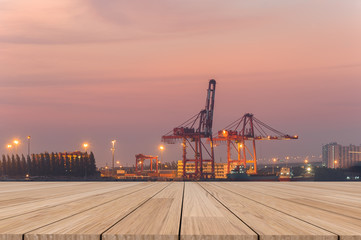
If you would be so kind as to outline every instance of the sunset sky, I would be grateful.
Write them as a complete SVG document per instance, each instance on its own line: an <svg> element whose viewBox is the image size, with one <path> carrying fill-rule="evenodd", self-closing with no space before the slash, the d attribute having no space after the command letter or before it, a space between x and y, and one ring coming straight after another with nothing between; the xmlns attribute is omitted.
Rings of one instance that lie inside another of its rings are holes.
<svg viewBox="0 0 361 240"><path fill-rule="evenodd" d="M300 1L294 0L261 1L166 0L153 1L141 0L124 1L118 0L66 0L56 1L34 0L0 0L0 143L2 155L8 152L6 145L15 138L25 141L26 136L32 135L32 153L81 150L81 144L86 141L90 143L90 150L94 151L98 166L102 166L111 160L110 141L116 138L116 160L133 165L135 153L159 154L158 148L161 136L204 108L208 80L213 78L217 80L214 127L215 132L248 112L280 131L301 136L298 141L266 142L259 145L259 156L264 157L291 155L321 155L321 145L334 141L344 144L361 145L361 0ZM181 159L181 150L179 145L166 145L164 160L169 161ZM225 147L218 147L216 161L226 158ZM18 152L28 152L24 141Z"/></svg>

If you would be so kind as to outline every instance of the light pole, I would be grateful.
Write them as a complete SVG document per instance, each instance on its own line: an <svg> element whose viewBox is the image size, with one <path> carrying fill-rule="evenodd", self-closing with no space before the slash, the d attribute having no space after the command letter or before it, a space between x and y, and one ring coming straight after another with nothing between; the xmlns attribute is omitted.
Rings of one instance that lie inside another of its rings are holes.
<svg viewBox="0 0 361 240"><path fill-rule="evenodd" d="M13 142L15 145L15 154L17 154L17 147L20 142L18 141L20 140L14 140L14 142Z"/></svg>
<svg viewBox="0 0 361 240"><path fill-rule="evenodd" d="M159 150L160 148L161 154L161 159L160 163L164 162L163 161L163 152L165 148L163 145L160 145ZM160 170L161 168L161 163L160 165Z"/></svg>
<svg viewBox="0 0 361 240"><path fill-rule="evenodd" d="M274 172L275 174L274 169L277 159L275 158L272 159L274 163L273 165L273 169L272 173L274 174Z"/></svg>
<svg viewBox="0 0 361 240"><path fill-rule="evenodd" d="M106 175L108 178L110 174L109 173L109 169L107 165L107 163L105 167L106 171Z"/></svg>
<svg viewBox="0 0 361 240"><path fill-rule="evenodd" d="M30 158L30 144L31 136L27 136L28 144L28 158Z"/></svg>
<svg viewBox="0 0 361 240"><path fill-rule="evenodd" d="M114 159L115 145L116 140L112 140L111 144L112 142L112 149L111 147L112 155L112 178L114 175Z"/></svg>
<svg viewBox="0 0 361 240"><path fill-rule="evenodd" d="M88 143L84 143L83 145L85 154L87 151L87 147L88 149L89 145Z"/></svg>
<svg viewBox="0 0 361 240"><path fill-rule="evenodd" d="M83 157L84 169L84 178L87 179L87 169L88 171L87 167L87 163ZM85 155L87 154L87 149L89 146L89 144L87 143L83 143L83 144Z"/></svg>
<svg viewBox="0 0 361 240"><path fill-rule="evenodd" d="M11 152L11 148L13 147L12 144L8 144L7 147L9 151L9 155Z"/></svg>

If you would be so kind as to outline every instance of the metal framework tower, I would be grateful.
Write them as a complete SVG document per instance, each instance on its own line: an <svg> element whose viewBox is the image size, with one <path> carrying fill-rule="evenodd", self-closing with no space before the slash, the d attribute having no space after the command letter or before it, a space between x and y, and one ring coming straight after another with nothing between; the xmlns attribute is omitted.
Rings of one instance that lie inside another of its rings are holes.
<svg viewBox="0 0 361 240"><path fill-rule="evenodd" d="M244 116L228 125L224 130L218 131L218 136L213 138L214 143L227 143L227 163L228 161L227 171L229 174L231 164L242 165L246 167L247 163L253 165L253 171L250 172L253 174L257 174L257 165L256 144L256 140L285 140L298 139L298 135L291 136L278 131L264 123L256 118L250 113L246 113ZM237 154L237 159L231 159L231 154L232 150L235 150Z"/></svg>
<svg viewBox="0 0 361 240"><path fill-rule="evenodd" d="M213 178L215 177L214 168L214 155L212 133L213 117L214 109L215 93L216 81L212 78L209 82L207 93L205 108L182 124L166 134L162 137L162 141L166 143L173 144L178 141L181 141L183 153L183 179L198 179ZM194 154L194 158L191 159L187 158L187 149L188 145ZM207 149L202 140L205 138L210 140L210 151ZM187 171L187 163L194 163L194 171ZM207 163L211 165L211 170L209 171L204 169ZM205 160L205 153L210 158Z"/></svg>
<svg viewBox="0 0 361 240"><path fill-rule="evenodd" d="M141 174L144 170L144 161L146 160L150 160L150 171L153 171L153 160L155 160L156 164L156 171L154 172L158 173L158 166L159 162L158 160L158 156L145 155L141 154L137 154L136 156L135 154L136 160L136 164L135 171L137 174ZM139 168L140 165L140 170Z"/></svg>

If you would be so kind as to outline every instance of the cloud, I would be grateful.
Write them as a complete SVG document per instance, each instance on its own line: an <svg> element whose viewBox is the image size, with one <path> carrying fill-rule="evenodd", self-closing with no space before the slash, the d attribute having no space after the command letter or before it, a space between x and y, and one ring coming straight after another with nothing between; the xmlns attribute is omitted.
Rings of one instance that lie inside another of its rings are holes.
<svg viewBox="0 0 361 240"><path fill-rule="evenodd" d="M209 30L218 31L224 29L233 29L241 27L253 26L261 21L264 25L266 23L265 19L270 20L269 16L276 17L276 14L267 12L258 5L244 3L240 5L239 1L232 1L222 2L210 0L204 1L192 1L188 0L184 1L171 1L167 0L153 1L136 0L132 1L122 1L110 0L105 2L100 0L91 0L87 2L97 16L110 23L122 27L126 26L135 28L140 32L154 34L169 34L199 32L204 32Z"/></svg>
<svg viewBox="0 0 361 240"><path fill-rule="evenodd" d="M247 12L247 6L239 6L236 1L221 3L217 1L159 1L155 2L143 1L100 1L96 0L76 1L64 0L58 2L33 0L28 2L9 1L4 4L0 3L1 14L0 19L1 24L0 31L0 42L16 44L69 44L130 41L137 41L168 38L174 38L198 34L215 34L223 31L238 30L245 27L263 25L270 22L270 17L274 18L278 14L262 14L255 14L254 11Z"/></svg>

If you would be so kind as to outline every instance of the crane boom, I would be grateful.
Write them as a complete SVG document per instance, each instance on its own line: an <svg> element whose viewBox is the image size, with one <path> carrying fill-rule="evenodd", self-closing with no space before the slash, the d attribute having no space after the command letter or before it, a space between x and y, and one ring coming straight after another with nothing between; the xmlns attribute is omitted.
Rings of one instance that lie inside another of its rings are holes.
<svg viewBox="0 0 361 240"><path fill-rule="evenodd" d="M216 86L216 81L213 79L212 78L209 82L208 93L207 91L206 108L205 106L206 114L206 118L204 124L205 125L204 128L205 136L207 137L211 137L212 135L213 114L214 110L215 88Z"/></svg>
<svg viewBox="0 0 361 240"><path fill-rule="evenodd" d="M182 124L173 129L173 130L162 136L162 142L173 144L177 141L182 141L183 153L183 178L195 179L214 178L215 174L214 169L214 153L212 135L213 116L214 110L216 80L210 79L208 87L205 108ZM187 156L187 149L188 145L194 153L194 158L190 160ZM187 163L194 163L196 170L187 172ZM210 152L206 147L202 141L205 137L210 140ZM202 166L210 164L212 170L204 170ZM205 154L209 155L209 159L205 159Z"/></svg>

